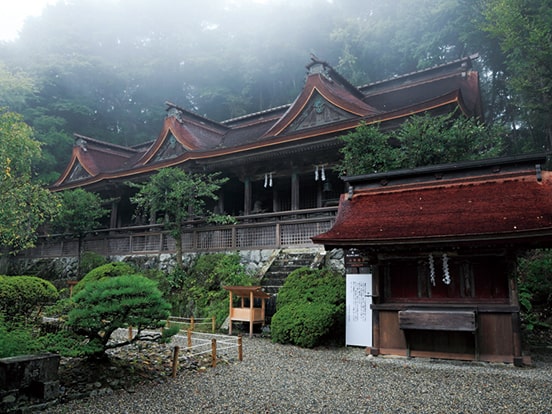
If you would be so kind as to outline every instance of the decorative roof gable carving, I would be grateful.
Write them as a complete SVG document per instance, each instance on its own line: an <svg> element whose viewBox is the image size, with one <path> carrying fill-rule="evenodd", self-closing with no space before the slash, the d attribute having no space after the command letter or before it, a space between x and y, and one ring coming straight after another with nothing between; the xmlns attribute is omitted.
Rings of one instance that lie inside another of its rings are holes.
<svg viewBox="0 0 552 414"><path fill-rule="evenodd" d="M69 182L73 182L85 179L91 177L91 174L88 172L86 170L79 161L76 161L73 166L69 173L67 179L64 181Z"/></svg>
<svg viewBox="0 0 552 414"><path fill-rule="evenodd" d="M351 119L354 117L352 114L338 107L326 99L315 89L312 95L302 111L288 127L283 131L286 132L298 131L303 129L320 126L344 120Z"/></svg>
<svg viewBox="0 0 552 414"><path fill-rule="evenodd" d="M150 162L154 163L172 159L177 157L187 152L187 149L179 142L170 130L166 138L154 156L152 157Z"/></svg>

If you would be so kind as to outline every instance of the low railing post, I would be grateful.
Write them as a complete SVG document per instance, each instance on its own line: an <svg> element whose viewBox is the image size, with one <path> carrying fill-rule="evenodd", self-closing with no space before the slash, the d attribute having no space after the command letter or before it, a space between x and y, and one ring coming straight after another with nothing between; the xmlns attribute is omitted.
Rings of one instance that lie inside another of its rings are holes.
<svg viewBox="0 0 552 414"><path fill-rule="evenodd" d="M242 337L241 333L238 337L238 359L239 361L243 361L243 354L242 341Z"/></svg>
<svg viewBox="0 0 552 414"><path fill-rule="evenodd" d="M178 364L179 346L175 346L174 348L172 366L172 377L175 378L177 373Z"/></svg>
<svg viewBox="0 0 552 414"><path fill-rule="evenodd" d="M212 363L212 367L216 367L216 362L217 364L216 358L217 360L216 351L216 339L213 338L211 341L211 347L212 353L211 351Z"/></svg>
<svg viewBox="0 0 552 414"><path fill-rule="evenodd" d="M187 331L187 344L188 350L191 350L192 346L192 330L189 328Z"/></svg>

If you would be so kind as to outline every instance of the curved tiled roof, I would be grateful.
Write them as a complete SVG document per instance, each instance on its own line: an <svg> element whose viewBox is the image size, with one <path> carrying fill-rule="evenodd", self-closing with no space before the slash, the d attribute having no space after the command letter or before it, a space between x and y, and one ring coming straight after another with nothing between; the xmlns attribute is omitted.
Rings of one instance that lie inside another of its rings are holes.
<svg viewBox="0 0 552 414"><path fill-rule="evenodd" d="M313 241L330 246L361 246L377 248L391 247L395 249L401 246L449 243L488 243L505 242L517 244L530 244L546 238L549 244L552 240L552 173L547 171L537 174L533 165L522 169L502 171L501 167L494 167L490 173L462 177L463 173L449 179L438 178L447 170L442 170L432 180L406 179L395 185L389 185L383 177L382 184L355 190L352 196L342 195L335 224L328 232L314 237Z"/></svg>
<svg viewBox="0 0 552 414"><path fill-rule="evenodd" d="M71 160L65 171L51 188L57 190L79 186L86 186L106 180L127 179L166 167L180 165L193 161L206 163L212 160L217 161L227 157L250 156L255 153L268 152L275 156L281 151L288 151L291 146L317 145L317 141L323 141L351 131L361 123L388 122L392 125L411 115L428 111L447 112L459 107L467 115L480 115L478 74L469 71L470 57L453 63L359 88L355 88L329 65L316 59L308 66L309 72L303 90L292 104L258 112L219 123L167 102L168 112L158 137L151 144L130 148L122 147L89 138L84 139L88 144L88 150L79 147L78 136Z"/></svg>

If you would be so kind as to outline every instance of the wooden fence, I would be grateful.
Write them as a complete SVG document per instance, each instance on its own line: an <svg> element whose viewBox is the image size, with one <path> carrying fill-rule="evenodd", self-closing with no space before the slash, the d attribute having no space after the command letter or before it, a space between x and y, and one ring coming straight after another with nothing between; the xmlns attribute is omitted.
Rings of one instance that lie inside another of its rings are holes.
<svg viewBox="0 0 552 414"><path fill-rule="evenodd" d="M211 225L201 220L190 222L184 226L182 238L183 252L196 252L264 249L300 246L312 246L311 237L327 231L334 223L337 207L324 208L252 215L237 217L237 224L218 226ZM152 225L98 230L87 235L82 241L82 252L93 252L106 256L170 253L175 253L175 241L167 231L163 231L159 225ZM78 255L79 241L69 235L55 235L51 236L40 236L35 248L22 252L20 256L29 258L74 257Z"/></svg>

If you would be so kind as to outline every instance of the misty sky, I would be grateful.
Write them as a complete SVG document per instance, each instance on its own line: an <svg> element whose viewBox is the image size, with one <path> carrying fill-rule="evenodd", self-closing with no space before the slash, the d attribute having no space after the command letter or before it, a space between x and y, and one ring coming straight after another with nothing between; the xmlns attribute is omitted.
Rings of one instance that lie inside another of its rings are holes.
<svg viewBox="0 0 552 414"><path fill-rule="evenodd" d="M3 1L0 7L0 41L10 41L17 38L19 30L21 29L26 18L32 16L39 16L47 5L55 4L61 0L12 0L10 1Z"/></svg>
<svg viewBox="0 0 552 414"><path fill-rule="evenodd" d="M69 0L4 0L0 5L0 41L12 41L16 39L24 23L26 18L40 15L46 6ZM268 3L278 0L249 0L255 3ZM229 3L238 3L242 0L229 0ZM325 1L332 2L330 0Z"/></svg>

